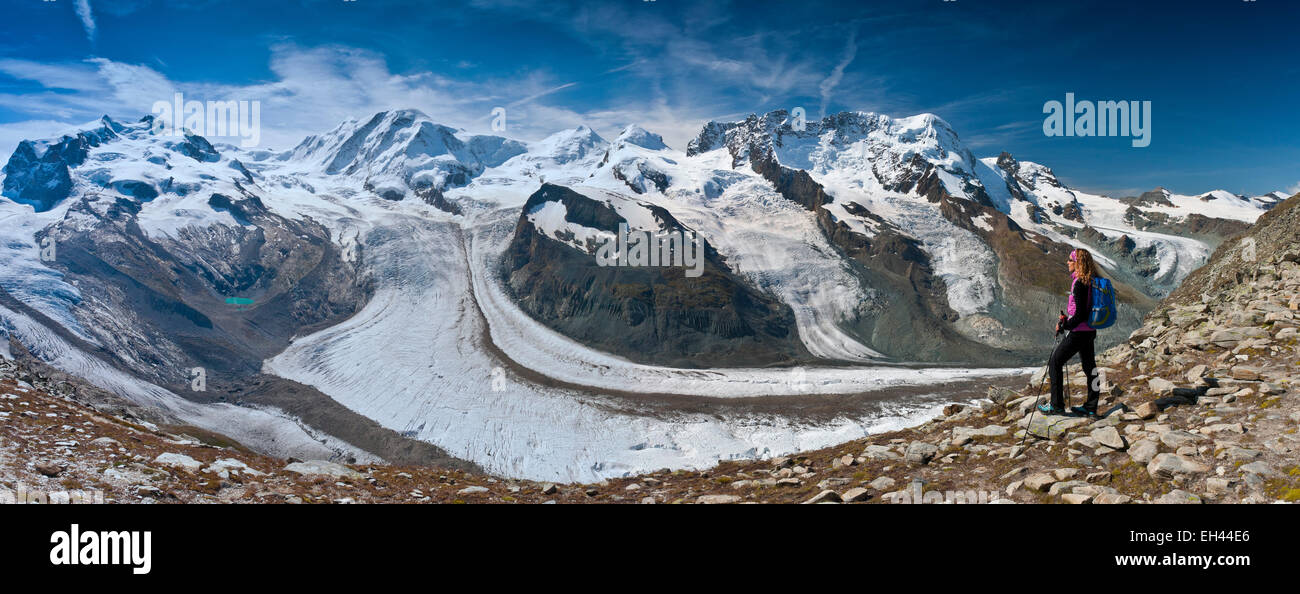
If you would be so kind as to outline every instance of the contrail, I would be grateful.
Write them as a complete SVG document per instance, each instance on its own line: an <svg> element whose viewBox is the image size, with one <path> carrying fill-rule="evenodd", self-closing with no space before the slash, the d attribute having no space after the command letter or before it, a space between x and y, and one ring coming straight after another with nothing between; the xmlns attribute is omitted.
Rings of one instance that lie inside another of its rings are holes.
<svg viewBox="0 0 1300 594"><path fill-rule="evenodd" d="M90 5L89 0L75 0L75 10L78 16L81 20L89 41L94 42L96 35L96 24L93 17Z"/></svg>
<svg viewBox="0 0 1300 594"><path fill-rule="evenodd" d="M856 56L856 30L851 33L846 46L844 55L842 59L825 79L820 83L821 105L821 117L825 117L830 98L831 93L841 80L845 69L849 66Z"/></svg>

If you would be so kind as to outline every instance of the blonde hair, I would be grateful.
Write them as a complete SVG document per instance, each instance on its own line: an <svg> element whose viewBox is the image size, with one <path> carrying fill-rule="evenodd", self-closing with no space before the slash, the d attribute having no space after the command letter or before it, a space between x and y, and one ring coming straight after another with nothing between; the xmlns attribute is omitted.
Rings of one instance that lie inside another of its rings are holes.
<svg viewBox="0 0 1300 594"><path fill-rule="evenodd" d="M1093 279L1099 275L1097 266L1088 250L1081 248L1076 248L1071 255L1071 260L1076 263L1076 273L1079 279L1085 283L1090 285Z"/></svg>

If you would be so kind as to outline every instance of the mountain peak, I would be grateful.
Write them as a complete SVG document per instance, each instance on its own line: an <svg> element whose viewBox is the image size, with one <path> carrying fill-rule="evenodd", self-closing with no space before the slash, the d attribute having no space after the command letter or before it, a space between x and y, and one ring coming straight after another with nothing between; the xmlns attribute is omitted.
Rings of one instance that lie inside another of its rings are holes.
<svg viewBox="0 0 1300 594"><path fill-rule="evenodd" d="M598 149L609 144L593 130L584 124L573 128L559 131L534 144L530 152L552 158L557 162L564 163L580 159Z"/></svg>
<svg viewBox="0 0 1300 594"><path fill-rule="evenodd" d="M408 120L430 120L429 116L420 110L413 108L405 108L378 112L374 117L384 119L390 119L391 121Z"/></svg>
<svg viewBox="0 0 1300 594"><path fill-rule="evenodd" d="M125 130L125 126L112 119L109 115L106 114L101 117L99 121L106 129L119 134Z"/></svg>
<svg viewBox="0 0 1300 594"><path fill-rule="evenodd" d="M652 150L660 150L668 147L667 146L660 135L651 132L634 123L626 127L620 134L614 143L618 145L629 144Z"/></svg>
<svg viewBox="0 0 1300 594"><path fill-rule="evenodd" d="M604 143L604 139L597 134L593 129L584 124L581 124L576 127L562 130L553 134L547 138L566 139L574 139L581 142Z"/></svg>
<svg viewBox="0 0 1300 594"><path fill-rule="evenodd" d="M906 117L894 119L908 128L943 128L948 130L952 130L951 125L938 115L929 112Z"/></svg>

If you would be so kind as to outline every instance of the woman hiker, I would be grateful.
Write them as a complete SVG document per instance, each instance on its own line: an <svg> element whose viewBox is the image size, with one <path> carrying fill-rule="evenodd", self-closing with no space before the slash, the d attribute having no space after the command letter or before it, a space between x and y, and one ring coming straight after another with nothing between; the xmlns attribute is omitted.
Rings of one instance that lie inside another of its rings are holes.
<svg viewBox="0 0 1300 594"><path fill-rule="evenodd" d="M1040 405L1039 410L1047 414L1065 415L1063 391L1063 367L1077 353L1080 357L1083 370L1087 378L1088 397L1083 406L1072 407L1073 413L1083 416L1096 416L1100 395L1099 386L1093 380L1096 366L1094 344L1097 332L1087 324L1092 307L1091 298L1091 287L1093 280L1098 277L1098 270L1090 253L1084 249L1076 249L1071 252L1067 265L1072 275L1072 283L1066 312L1061 315L1056 326L1057 335L1066 330L1066 336L1057 345L1049 360L1048 366L1051 383L1051 394L1050 405Z"/></svg>

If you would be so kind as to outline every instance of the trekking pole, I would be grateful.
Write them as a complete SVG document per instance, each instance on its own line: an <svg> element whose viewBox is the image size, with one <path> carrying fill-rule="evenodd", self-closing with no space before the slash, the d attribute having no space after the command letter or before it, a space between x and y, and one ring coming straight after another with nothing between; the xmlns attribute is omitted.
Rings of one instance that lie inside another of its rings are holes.
<svg viewBox="0 0 1300 594"><path fill-rule="evenodd" d="M1049 360L1045 366L1045 372L1043 378L1040 382L1039 393L1032 408L1028 424L1026 425L1025 432L1019 445L1022 448L1032 425L1032 419L1038 408L1041 402L1045 386L1050 376L1051 355L1049 355ZM1063 333L1058 333L1056 337L1052 351L1054 354L1064 335Z"/></svg>
<svg viewBox="0 0 1300 594"><path fill-rule="evenodd" d="M1071 385L1072 379L1068 372L1070 366L1067 361L1064 372L1066 380L1063 383L1065 399L1065 411L1069 412L1073 409L1071 407L1072 401L1072 393L1069 387ZM1081 362L1080 364L1080 370L1081 368Z"/></svg>

